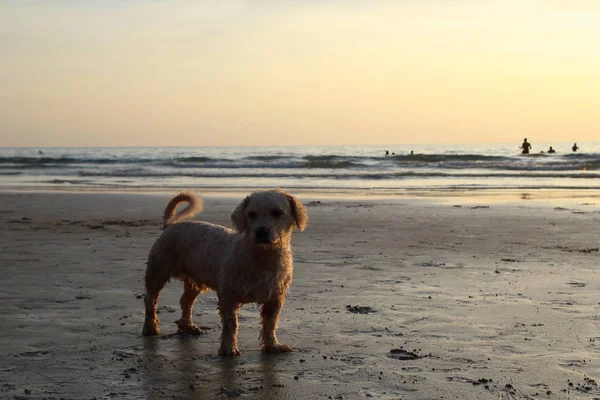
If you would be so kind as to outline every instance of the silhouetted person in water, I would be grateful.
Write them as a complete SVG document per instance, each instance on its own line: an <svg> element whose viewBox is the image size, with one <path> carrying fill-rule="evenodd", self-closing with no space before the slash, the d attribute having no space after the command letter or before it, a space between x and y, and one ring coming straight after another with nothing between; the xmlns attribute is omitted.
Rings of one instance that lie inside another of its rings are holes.
<svg viewBox="0 0 600 400"><path fill-rule="evenodd" d="M580 148L577 146L577 143L573 143L575 144L572 146L572 151L575 152Z"/></svg>
<svg viewBox="0 0 600 400"><path fill-rule="evenodd" d="M389 151L386 150L385 153L386 157L387 156L389 155Z"/></svg>
<svg viewBox="0 0 600 400"><path fill-rule="evenodd" d="M555 153L555 151L552 147L551 145L549 149L547 152L548 153Z"/></svg>
<svg viewBox="0 0 600 400"><path fill-rule="evenodd" d="M522 149L522 154L529 154L529 149L533 147L531 145L527 140L527 138L525 138L523 144L518 148Z"/></svg>
<svg viewBox="0 0 600 400"><path fill-rule="evenodd" d="M414 155L414 151L412 150L411 149L410 155Z"/></svg>

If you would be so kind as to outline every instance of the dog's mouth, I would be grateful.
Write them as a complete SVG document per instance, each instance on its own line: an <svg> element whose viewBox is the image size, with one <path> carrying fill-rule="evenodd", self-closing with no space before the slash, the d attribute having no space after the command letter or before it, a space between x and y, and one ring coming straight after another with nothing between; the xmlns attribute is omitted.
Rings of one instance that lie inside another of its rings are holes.
<svg viewBox="0 0 600 400"><path fill-rule="evenodd" d="M268 239L262 239L260 240L255 240L255 244L256 244L263 247L269 247L276 246L278 242L278 240L273 241Z"/></svg>
<svg viewBox="0 0 600 400"><path fill-rule="evenodd" d="M267 238L254 238L254 242L258 247L265 248L274 248L278 246L280 241L278 238L273 239Z"/></svg>

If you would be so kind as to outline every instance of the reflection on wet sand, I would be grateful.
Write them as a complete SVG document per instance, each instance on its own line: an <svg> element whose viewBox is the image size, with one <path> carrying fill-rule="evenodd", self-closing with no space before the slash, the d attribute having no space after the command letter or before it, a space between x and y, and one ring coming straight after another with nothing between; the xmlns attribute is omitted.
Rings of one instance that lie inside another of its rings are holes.
<svg viewBox="0 0 600 400"><path fill-rule="evenodd" d="M142 386L147 399L162 399L174 396L181 399L200 399L220 397L229 398L254 394L262 399L282 399L291 398L286 388L278 379L281 363L285 362L286 356L263 354L259 351L246 351L241 357L221 357L215 354L206 354L201 351L200 337L186 335L175 334L156 337L144 338L143 369Z"/></svg>

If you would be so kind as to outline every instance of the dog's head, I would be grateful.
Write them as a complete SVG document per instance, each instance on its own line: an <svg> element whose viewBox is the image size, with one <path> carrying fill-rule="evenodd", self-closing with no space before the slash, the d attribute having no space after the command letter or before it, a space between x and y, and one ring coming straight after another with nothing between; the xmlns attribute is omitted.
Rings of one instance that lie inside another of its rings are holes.
<svg viewBox="0 0 600 400"><path fill-rule="evenodd" d="M255 244L267 246L275 246L288 238L294 227L301 231L305 228L308 218L305 206L293 196L286 193L281 190L265 190L252 193L243 200L232 213L231 219L238 232L246 234Z"/></svg>

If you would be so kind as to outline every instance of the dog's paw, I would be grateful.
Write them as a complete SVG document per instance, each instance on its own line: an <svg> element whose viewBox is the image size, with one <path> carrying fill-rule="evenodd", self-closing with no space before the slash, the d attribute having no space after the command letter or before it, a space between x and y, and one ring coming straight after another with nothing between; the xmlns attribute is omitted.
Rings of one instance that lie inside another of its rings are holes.
<svg viewBox="0 0 600 400"><path fill-rule="evenodd" d="M191 325L189 326L188 326L184 329L181 330L182 333L185 333L193 335L203 335L207 333L195 325Z"/></svg>
<svg viewBox="0 0 600 400"><path fill-rule="evenodd" d="M185 334L198 335L202 335L206 333L194 324L185 323L180 320L179 320L174 323L176 323L178 327L178 331Z"/></svg>
<svg viewBox="0 0 600 400"><path fill-rule="evenodd" d="M232 348L225 347L221 347L219 351L219 355L222 356L239 356L241 353L237 347L230 347Z"/></svg>
<svg viewBox="0 0 600 400"><path fill-rule="evenodd" d="M268 346L263 346L262 351L268 353L281 353L290 352L292 351L292 347L284 344L278 344L274 345Z"/></svg>
<svg viewBox="0 0 600 400"><path fill-rule="evenodd" d="M145 324L143 328L142 334L145 336L154 336L158 335L160 331L158 323L156 321L154 322L149 324Z"/></svg>

